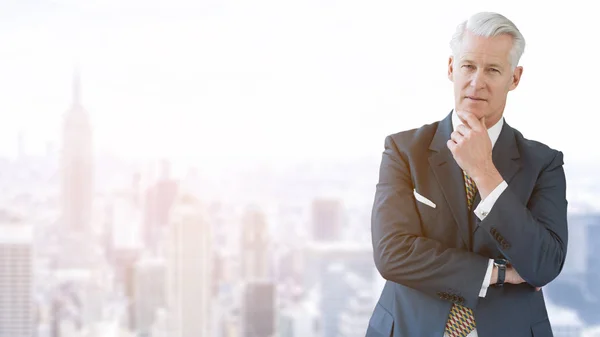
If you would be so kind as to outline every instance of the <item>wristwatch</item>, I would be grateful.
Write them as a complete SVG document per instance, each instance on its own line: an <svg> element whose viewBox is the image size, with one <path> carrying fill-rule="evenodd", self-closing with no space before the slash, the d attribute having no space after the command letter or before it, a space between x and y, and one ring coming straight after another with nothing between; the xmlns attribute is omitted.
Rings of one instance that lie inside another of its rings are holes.
<svg viewBox="0 0 600 337"><path fill-rule="evenodd" d="M498 277L497 281L495 285L499 287L503 286L505 279L507 263L508 261L505 259L495 259L493 264L497 267L498 273Z"/></svg>

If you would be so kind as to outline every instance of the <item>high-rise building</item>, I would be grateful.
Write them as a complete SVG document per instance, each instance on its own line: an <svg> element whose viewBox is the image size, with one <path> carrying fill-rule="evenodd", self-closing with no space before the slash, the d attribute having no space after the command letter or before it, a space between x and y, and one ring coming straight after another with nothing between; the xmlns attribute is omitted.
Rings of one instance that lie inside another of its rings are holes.
<svg viewBox="0 0 600 337"><path fill-rule="evenodd" d="M354 273L366 280L374 280L373 265L373 253L372 246L368 244L345 242L334 242L330 243L318 242L308 242L304 249L303 272L304 283L303 287L308 290L326 279L328 271L331 265L338 264L343 265L346 271Z"/></svg>
<svg viewBox="0 0 600 337"><path fill-rule="evenodd" d="M212 261L211 228L202 205L195 197L189 194L182 194L175 202L169 227L170 235L167 247L167 287L168 335L174 337L185 337L210 336L212 289L211 281Z"/></svg>
<svg viewBox="0 0 600 337"><path fill-rule="evenodd" d="M341 200L335 199L317 199L312 202L312 232L314 241L325 242L337 241L341 240L342 228L344 221L344 213Z"/></svg>
<svg viewBox="0 0 600 337"><path fill-rule="evenodd" d="M241 333L241 337L273 337L275 333L276 302L275 304L275 284L271 281L249 281L244 284L244 288L242 298Z"/></svg>
<svg viewBox="0 0 600 337"><path fill-rule="evenodd" d="M298 303L291 304L287 307L283 308L278 315L278 337L293 337L316 336L320 336L318 328L320 320L318 309L315 302L305 300Z"/></svg>
<svg viewBox="0 0 600 337"><path fill-rule="evenodd" d="M81 90L79 74L76 70L73 81L73 102L64 119L62 143L61 164L62 186L62 212L64 227L71 232L85 232L89 231L91 220L93 179L92 132L91 125L87 111L83 108L81 98Z"/></svg>
<svg viewBox="0 0 600 337"><path fill-rule="evenodd" d="M33 227L19 223L6 223L6 219L0 217L0 336L21 337L27 337L34 336L35 326L33 295Z"/></svg>
<svg viewBox="0 0 600 337"><path fill-rule="evenodd" d="M588 245L588 230L593 218L585 214L569 214L568 218L569 228L569 236L566 260L562 272L566 275L571 275L577 279L581 279L581 276L587 271L588 255L589 246Z"/></svg>
<svg viewBox="0 0 600 337"><path fill-rule="evenodd" d="M133 305L134 309L133 322L133 330L142 336L150 334L156 321L158 310L165 307L166 287L166 268L164 259L154 258L143 258L136 263L134 271Z"/></svg>
<svg viewBox="0 0 600 337"><path fill-rule="evenodd" d="M365 336L366 332L373 309L372 301L373 301L371 292L369 290L362 288L364 289L356 289L349 299L346 307L339 317L338 337L361 337Z"/></svg>
<svg viewBox="0 0 600 337"><path fill-rule="evenodd" d="M160 164L160 175L156 177L156 181L152 180L150 184L144 192L144 207L142 235L146 248L156 252L160 247L160 241L163 231L167 227L174 201L178 194L179 184L176 180L172 179L170 175L170 163L164 159Z"/></svg>
<svg viewBox="0 0 600 337"><path fill-rule="evenodd" d="M268 253L269 245L267 224L264 213L257 209L248 209L244 215L242 226L242 251L241 255L242 261L242 265L243 279L249 281L270 279L269 270L269 262Z"/></svg>

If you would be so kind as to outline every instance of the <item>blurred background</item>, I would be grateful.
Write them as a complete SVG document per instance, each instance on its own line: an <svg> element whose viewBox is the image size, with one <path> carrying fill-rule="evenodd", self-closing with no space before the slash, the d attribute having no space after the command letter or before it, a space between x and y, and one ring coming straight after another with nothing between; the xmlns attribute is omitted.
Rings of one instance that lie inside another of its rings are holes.
<svg viewBox="0 0 600 337"><path fill-rule="evenodd" d="M534 4L517 1L367 1L111 0L1 0L0 7L0 337L92 337L103 336L188 337L342 337L363 336L384 282L374 267L370 237L370 215L385 136L444 118L453 107L452 84L446 77L450 38L457 24L479 10L498 11L514 21L525 36L524 73L520 86L509 97L505 121L529 137L564 152L569 206L569 251L563 273L543 290L555 336L600 336L600 247L600 156L594 147L599 109L594 99L598 94L600 73L597 18L591 2L580 0Z"/></svg>

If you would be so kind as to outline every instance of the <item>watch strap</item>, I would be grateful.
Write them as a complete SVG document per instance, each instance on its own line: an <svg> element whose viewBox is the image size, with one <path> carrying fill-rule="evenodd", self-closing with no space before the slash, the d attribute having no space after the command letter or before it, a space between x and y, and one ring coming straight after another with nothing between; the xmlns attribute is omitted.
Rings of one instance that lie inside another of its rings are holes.
<svg viewBox="0 0 600 337"><path fill-rule="evenodd" d="M505 281L506 271L506 266L504 265L498 265L498 277L496 285L499 286L503 286Z"/></svg>

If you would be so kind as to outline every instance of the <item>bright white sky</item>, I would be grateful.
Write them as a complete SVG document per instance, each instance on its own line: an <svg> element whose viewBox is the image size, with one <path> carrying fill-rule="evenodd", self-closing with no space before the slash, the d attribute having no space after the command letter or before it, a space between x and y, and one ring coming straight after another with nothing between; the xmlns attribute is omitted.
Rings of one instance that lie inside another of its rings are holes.
<svg viewBox="0 0 600 337"><path fill-rule="evenodd" d="M599 30L591 1L577 0L558 5L520 1L436 1L356 1L352 0L254 1L211 0L189 1L108 0L100 1L62 0L1 1L0 10L0 153L15 153L18 129L26 130L29 151L40 151L47 140L58 141L61 119L70 104L72 71L76 62L80 65L83 85L83 101L93 120L95 147L125 155L190 156L205 160L207 156L311 158L332 156L379 155L385 135L441 119L453 108L452 87L446 76L448 42L457 24L473 13L482 10L498 11L513 20L524 34L528 44L521 62L525 69L520 87L510 95L506 114L507 122L522 131L527 138L537 139L565 152L566 160L600 155L590 150L597 125L600 67Z"/></svg>

